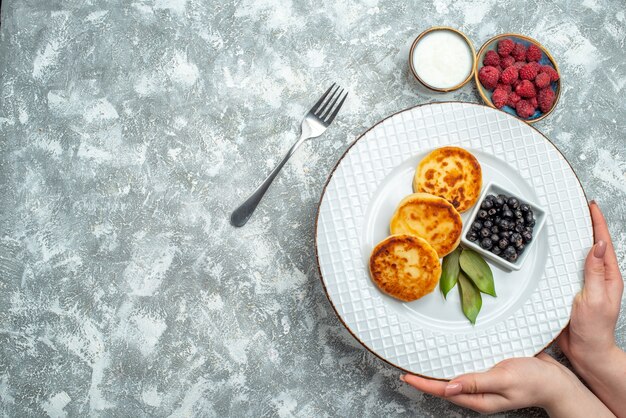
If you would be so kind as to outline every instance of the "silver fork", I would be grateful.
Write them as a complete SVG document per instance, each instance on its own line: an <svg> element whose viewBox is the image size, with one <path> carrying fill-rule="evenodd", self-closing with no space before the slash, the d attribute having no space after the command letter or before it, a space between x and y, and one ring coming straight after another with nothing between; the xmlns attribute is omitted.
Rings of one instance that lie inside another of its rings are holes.
<svg viewBox="0 0 626 418"><path fill-rule="evenodd" d="M343 104L348 94L347 91L344 95L344 89L334 83L324 94L305 116L301 126L301 135L297 142L291 147L285 156L280 162L272 171L263 183L232 213L230 221L233 226L240 227L244 225L249 219L271 184L281 169L298 148L305 140L317 137L324 133L325 131L335 118Z"/></svg>

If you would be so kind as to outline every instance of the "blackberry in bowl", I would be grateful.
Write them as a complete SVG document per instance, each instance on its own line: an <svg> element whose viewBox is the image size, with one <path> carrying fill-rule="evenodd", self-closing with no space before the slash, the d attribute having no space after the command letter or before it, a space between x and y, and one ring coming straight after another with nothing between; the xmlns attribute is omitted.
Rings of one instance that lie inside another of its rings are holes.
<svg viewBox="0 0 626 418"><path fill-rule="evenodd" d="M534 241L545 221L546 216L545 211L527 199L516 195L493 183L489 183L486 187L464 226L462 242L465 246L474 250L508 270L519 270Z"/></svg>

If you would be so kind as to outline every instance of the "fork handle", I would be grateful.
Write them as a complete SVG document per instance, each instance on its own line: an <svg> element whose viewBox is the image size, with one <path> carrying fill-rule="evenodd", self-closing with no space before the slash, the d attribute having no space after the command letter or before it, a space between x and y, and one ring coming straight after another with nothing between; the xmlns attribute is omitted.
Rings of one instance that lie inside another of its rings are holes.
<svg viewBox="0 0 626 418"><path fill-rule="evenodd" d="M244 225L249 219L273 181L287 161L291 157L306 138L303 134L298 141L292 146L283 158L268 176L246 200L236 209L235 209L231 215L230 221L233 226L240 227Z"/></svg>

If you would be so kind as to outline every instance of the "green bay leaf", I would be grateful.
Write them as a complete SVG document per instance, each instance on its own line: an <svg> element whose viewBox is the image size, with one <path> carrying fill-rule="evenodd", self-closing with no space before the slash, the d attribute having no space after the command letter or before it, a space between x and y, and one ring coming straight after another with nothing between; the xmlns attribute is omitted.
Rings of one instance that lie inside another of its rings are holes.
<svg viewBox="0 0 626 418"><path fill-rule="evenodd" d="M458 277L460 270L459 259L461 252L461 248L457 247L453 252L447 255L443 258L442 267L442 271L440 279L440 289L443 295L445 299L449 291L457 284Z"/></svg>
<svg viewBox="0 0 626 418"><path fill-rule="evenodd" d="M458 277L459 288L460 292L462 309L465 316L469 319L472 324L474 324L482 306L482 298L479 290L469 278L462 272L461 272Z"/></svg>
<svg viewBox="0 0 626 418"><path fill-rule="evenodd" d="M494 286L493 274L489 266L486 262L477 252L467 249L463 249L459 258L459 263L462 270L481 292L488 294L492 296L496 297L495 284Z"/></svg>

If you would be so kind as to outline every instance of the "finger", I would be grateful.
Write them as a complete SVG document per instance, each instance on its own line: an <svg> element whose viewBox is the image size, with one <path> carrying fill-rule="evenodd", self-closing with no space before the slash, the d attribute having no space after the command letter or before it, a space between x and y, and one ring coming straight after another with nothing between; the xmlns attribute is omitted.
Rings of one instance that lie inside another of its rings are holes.
<svg viewBox="0 0 626 418"><path fill-rule="evenodd" d="M418 390L425 393L440 397L444 397L445 389L449 382L435 380L423 378L415 375L405 374L407 375L401 376L401 379Z"/></svg>
<svg viewBox="0 0 626 418"><path fill-rule="evenodd" d="M596 202L593 200L589 203L589 207L591 215L595 242L599 240L603 240L607 242L611 241L610 235L606 221L601 210Z"/></svg>
<svg viewBox="0 0 626 418"><path fill-rule="evenodd" d="M459 376L450 381L446 390L446 396L455 395L461 393L466 394L489 393L498 392L504 389L507 385L508 379L505 371L500 368L493 368L485 372L479 373L472 373ZM460 384L460 388L456 386Z"/></svg>
<svg viewBox="0 0 626 418"><path fill-rule="evenodd" d="M448 398L448 400L457 405L465 407L484 414L493 413L511 409L515 407L509 400L502 395L493 393L482 393L480 394L461 394Z"/></svg>
<svg viewBox="0 0 626 418"><path fill-rule="evenodd" d="M624 282L621 274L618 268L617 273L612 274L606 273L606 280L607 292L610 299L615 303L619 305L621 303L622 295L624 287ZM607 263L605 259L605 269L606 271L610 270L610 266L607 266Z"/></svg>
<svg viewBox="0 0 626 418"><path fill-rule="evenodd" d="M598 240L590 250L585 261L584 272L584 285L583 290L584 294L592 300L598 300L603 299L606 294L605 273L605 268L604 257L606 252L607 246L606 242L602 240Z"/></svg>
<svg viewBox="0 0 626 418"><path fill-rule="evenodd" d="M459 394L447 397L445 395L445 389L451 382L440 381L428 379L413 375L407 374L399 378L405 382L422 392L430 394L438 397L445 398L456 404L476 411L485 413L508 409L505 404L507 400L503 396L496 394L486 394L482 393L478 394Z"/></svg>
<svg viewBox="0 0 626 418"><path fill-rule="evenodd" d="M557 338L557 343L562 352L569 358L570 353L569 346L569 324L568 324Z"/></svg>
<svg viewBox="0 0 626 418"><path fill-rule="evenodd" d="M605 257L605 262L608 275L607 279L622 281L621 275L619 269L617 258L606 221L604 216L598 205L595 201L591 201L590 208L594 233L594 239L596 243L601 240L607 242L607 249Z"/></svg>
<svg viewBox="0 0 626 418"><path fill-rule="evenodd" d="M621 303L623 290L624 290L624 282L621 274L619 271L619 266L616 264L611 264L605 257L605 279L607 295L610 301L615 305L619 307ZM609 273L609 271L613 271L613 273Z"/></svg>

